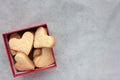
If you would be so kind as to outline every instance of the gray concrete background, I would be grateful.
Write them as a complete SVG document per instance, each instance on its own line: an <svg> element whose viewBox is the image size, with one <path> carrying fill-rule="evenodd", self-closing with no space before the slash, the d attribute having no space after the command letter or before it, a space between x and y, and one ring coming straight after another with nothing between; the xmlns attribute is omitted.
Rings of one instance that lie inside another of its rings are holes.
<svg viewBox="0 0 120 80"><path fill-rule="evenodd" d="M51 34L55 36L57 40L57 43L54 49L55 49L55 54L57 61L58 66L56 69L52 69L24 76L18 77L14 79L12 76L11 70L9 65L4 46L2 36L0 36L0 80L4 79L5 80L120 80L120 0L0 0L0 34L4 33L5 32L23 28L26 27L36 25L42 22L47 23Z"/></svg>

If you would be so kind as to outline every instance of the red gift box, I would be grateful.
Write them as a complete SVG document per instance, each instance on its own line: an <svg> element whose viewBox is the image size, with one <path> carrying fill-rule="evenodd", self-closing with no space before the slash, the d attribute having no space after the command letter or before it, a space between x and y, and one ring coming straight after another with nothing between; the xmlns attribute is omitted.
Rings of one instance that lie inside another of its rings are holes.
<svg viewBox="0 0 120 80"><path fill-rule="evenodd" d="M52 49L52 53L54 60L54 64L51 65L47 67L35 69L33 70L20 72L15 69L14 64L14 60L12 55L11 57L11 54L8 42L10 34L18 32L16 33L22 33L26 31L34 31L39 27L45 27L47 30L48 36L49 34L49 33L48 29L47 24L41 24L39 25L30 27L18 30L13 31L11 32L3 33L2 35L4 40L4 44L6 49L6 52L9 62L12 72L12 73L14 77L21 76L27 74L33 73L36 72L40 72L40 71L48 69L57 67L55 58L54 53L53 47Z"/></svg>

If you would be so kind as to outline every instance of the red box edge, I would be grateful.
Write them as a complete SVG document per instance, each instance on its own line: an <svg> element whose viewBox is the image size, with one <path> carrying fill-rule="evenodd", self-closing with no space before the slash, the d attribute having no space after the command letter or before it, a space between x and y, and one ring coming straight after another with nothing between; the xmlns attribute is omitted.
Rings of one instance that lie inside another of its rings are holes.
<svg viewBox="0 0 120 80"><path fill-rule="evenodd" d="M7 44L5 36L7 34L2 34L4 40L4 44L5 46L6 52L9 62L12 72L14 78L15 76L15 74L12 63L10 56L10 53L9 53Z"/></svg>

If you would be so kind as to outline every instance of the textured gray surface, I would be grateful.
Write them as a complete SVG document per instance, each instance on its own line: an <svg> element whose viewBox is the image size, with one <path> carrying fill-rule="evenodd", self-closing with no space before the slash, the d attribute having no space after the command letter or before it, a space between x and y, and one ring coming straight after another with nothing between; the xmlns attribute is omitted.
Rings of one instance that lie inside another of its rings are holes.
<svg viewBox="0 0 120 80"><path fill-rule="evenodd" d="M120 0L0 0L0 33L2 34L4 32L10 31L23 28L29 26L35 25L41 23L39 22L43 22L47 23L51 34L55 36L57 40L57 43L55 47L55 54L57 61L58 66L56 69L52 69L41 72L35 73L28 75L20 77L15 78L15 80L120 80ZM9 80L13 80L12 74L10 69L3 42L2 36L1 35L0 41L0 79Z"/></svg>

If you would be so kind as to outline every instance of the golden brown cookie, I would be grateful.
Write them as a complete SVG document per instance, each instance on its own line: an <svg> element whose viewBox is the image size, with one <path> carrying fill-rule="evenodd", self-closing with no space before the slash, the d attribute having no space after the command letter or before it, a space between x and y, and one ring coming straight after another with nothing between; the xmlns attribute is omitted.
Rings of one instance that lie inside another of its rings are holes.
<svg viewBox="0 0 120 80"><path fill-rule="evenodd" d="M53 36L49 36L48 37L46 28L40 27L40 29L39 27L35 33L34 47L35 48L40 48L45 47L52 48L55 44L55 38Z"/></svg>
<svg viewBox="0 0 120 80"><path fill-rule="evenodd" d="M41 55L37 56L33 59L33 61L36 67L45 67L49 66L49 65L54 63L54 58L53 57L51 48L42 48L42 50Z"/></svg>
<svg viewBox="0 0 120 80"><path fill-rule="evenodd" d="M33 54L33 58L40 55L41 53L41 49L40 48L36 48L35 50L34 48Z"/></svg>
<svg viewBox="0 0 120 80"><path fill-rule="evenodd" d="M18 33L14 33L10 35L10 39L13 38L15 38L20 39L20 35ZM17 51L10 49L12 56L16 55Z"/></svg>
<svg viewBox="0 0 120 80"><path fill-rule="evenodd" d="M14 33L10 35L10 39L12 38L16 38L19 39L20 37L21 36L17 33Z"/></svg>
<svg viewBox="0 0 120 80"><path fill-rule="evenodd" d="M19 39L15 38L10 38L9 43L10 48L13 50L19 51L27 54L28 56L32 48L33 44L34 34L31 32L28 31L24 33L22 37L22 38Z"/></svg>
<svg viewBox="0 0 120 80"><path fill-rule="evenodd" d="M33 60L30 60L28 56L24 53L20 52L18 52L15 57L15 62L16 60L15 67L17 70L34 70L35 67L32 61Z"/></svg>
<svg viewBox="0 0 120 80"><path fill-rule="evenodd" d="M10 49L12 56L15 56L17 53L17 51Z"/></svg>

